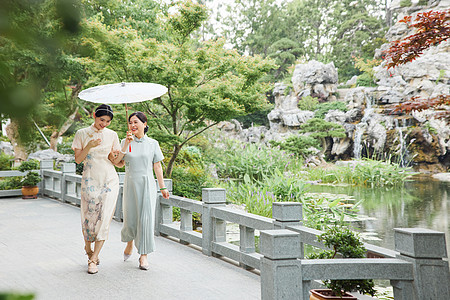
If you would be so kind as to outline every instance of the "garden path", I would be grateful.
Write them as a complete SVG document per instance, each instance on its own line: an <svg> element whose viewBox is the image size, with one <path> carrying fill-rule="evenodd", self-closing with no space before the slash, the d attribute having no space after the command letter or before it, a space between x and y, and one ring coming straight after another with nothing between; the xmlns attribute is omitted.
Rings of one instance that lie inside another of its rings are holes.
<svg viewBox="0 0 450 300"><path fill-rule="evenodd" d="M98 299L232 299L260 299L260 279L257 274L243 269L228 261L206 256L198 249L192 246L186 246L168 238L156 237L157 250L149 255L150 271L138 270L138 255L135 251L129 261L123 262L123 251L125 244L120 241L120 232L122 224L113 220L111 224L110 235L100 255L99 273L94 275L87 274L87 258L84 253L80 222L79 208L48 198L40 198L32 200L23 200L17 196L13 198L0 198L0 292L15 291L21 293L35 293L37 299L84 299L94 297Z"/></svg>

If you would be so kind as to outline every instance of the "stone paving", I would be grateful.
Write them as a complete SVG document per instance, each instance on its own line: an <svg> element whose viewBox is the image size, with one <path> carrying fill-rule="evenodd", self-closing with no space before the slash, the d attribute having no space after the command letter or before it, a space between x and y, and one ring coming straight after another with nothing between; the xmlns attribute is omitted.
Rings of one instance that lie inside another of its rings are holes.
<svg viewBox="0 0 450 300"><path fill-rule="evenodd" d="M24 200L18 198L0 198L0 292L15 291L21 293L35 293L37 299L156 299L260 299L260 277L255 273L241 269L231 262L203 255L198 248L182 245L172 239L156 237L157 250L149 256L150 271L138 270L138 255L135 251L129 261L123 263L123 251L125 244L120 241L120 232L122 224L113 220L111 224L110 234L100 255L99 273L94 275L87 274L87 257L84 253L84 245L81 230L79 208L49 198L40 198L33 200Z"/></svg>

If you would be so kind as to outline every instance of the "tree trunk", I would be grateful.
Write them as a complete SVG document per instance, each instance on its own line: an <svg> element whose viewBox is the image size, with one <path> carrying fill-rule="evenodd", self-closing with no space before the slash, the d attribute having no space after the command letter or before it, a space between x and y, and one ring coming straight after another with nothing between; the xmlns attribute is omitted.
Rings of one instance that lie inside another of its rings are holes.
<svg viewBox="0 0 450 300"><path fill-rule="evenodd" d="M59 137L61 137L70 127L73 124L79 108L77 107L75 110L68 118L64 123L59 130L54 130L50 138L50 149L51 149L57 152L57 144Z"/></svg>
<svg viewBox="0 0 450 300"><path fill-rule="evenodd" d="M165 177L167 178L171 178L171 176L173 169L174 163L182 147L182 146L177 144L177 145L174 146L174 150L171 158L169 162L165 173Z"/></svg>
<svg viewBox="0 0 450 300"><path fill-rule="evenodd" d="M10 140L14 150L14 155L15 159L26 160L28 156L28 155L23 145L21 144L19 135L18 126L17 120L13 119L11 119L11 123L6 127L6 130L7 136Z"/></svg>

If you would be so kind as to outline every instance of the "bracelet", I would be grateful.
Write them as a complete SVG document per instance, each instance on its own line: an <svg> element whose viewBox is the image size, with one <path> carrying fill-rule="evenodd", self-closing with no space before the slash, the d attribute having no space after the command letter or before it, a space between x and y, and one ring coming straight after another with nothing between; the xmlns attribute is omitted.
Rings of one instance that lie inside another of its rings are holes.
<svg viewBox="0 0 450 300"><path fill-rule="evenodd" d="M164 188L160 188L160 190L167 190L167 187L162 187Z"/></svg>
<svg viewBox="0 0 450 300"><path fill-rule="evenodd" d="M126 151L124 151L120 150L120 153L125 154L126 154Z"/></svg>

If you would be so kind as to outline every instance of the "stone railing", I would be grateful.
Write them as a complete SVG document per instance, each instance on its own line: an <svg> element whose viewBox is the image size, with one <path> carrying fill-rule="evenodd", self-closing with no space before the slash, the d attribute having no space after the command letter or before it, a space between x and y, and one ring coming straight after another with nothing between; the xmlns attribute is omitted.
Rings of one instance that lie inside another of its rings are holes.
<svg viewBox="0 0 450 300"><path fill-rule="evenodd" d="M448 261L444 260L447 255L444 233L426 229L412 228L395 229L395 251L367 244L368 256L378 258L305 260L303 253L305 244L326 249L316 238L323 232L302 226L302 208L300 203L288 202L273 203L272 219L259 216L235 209L226 206L226 190L218 188L210 188L202 190L202 202L173 195L169 199L165 199L160 195L157 200L155 235L176 237L183 244L193 244L199 246L205 255L229 258L239 263L243 268L260 270L261 280L261 296L262 300L273 299L309 299L309 291L316 280L333 279L382 279L389 280L394 289L395 300L450 299L450 278ZM81 176L75 174L75 164L63 164L61 171L53 171L53 163L42 161L41 166L41 173L43 177L42 194L76 205L80 205ZM239 246L226 242L226 222L239 224L240 234ZM202 224L202 232L194 231L192 225L192 213L201 214ZM120 191L115 214L116 220L122 220L122 189ZM173 222L173 207L180 207L181 222ZM260 250L256 251L255 242L258 231L260 236ZM171 193L172 189L172 180L165 180L166 185Z"/></svg>

